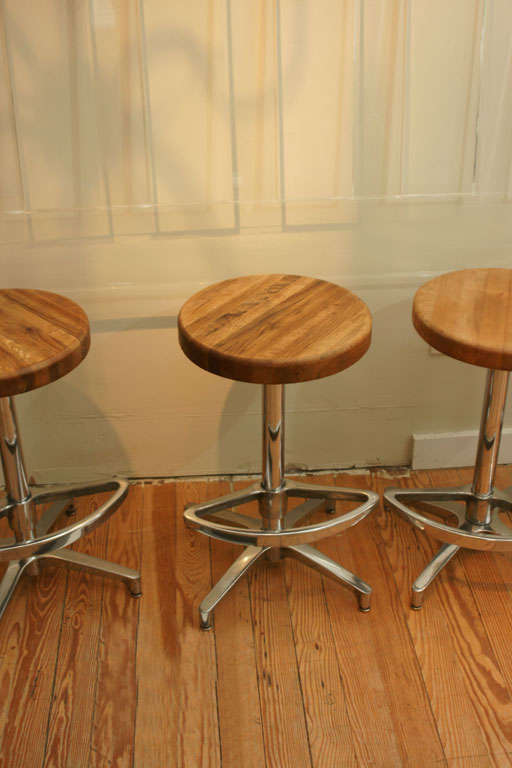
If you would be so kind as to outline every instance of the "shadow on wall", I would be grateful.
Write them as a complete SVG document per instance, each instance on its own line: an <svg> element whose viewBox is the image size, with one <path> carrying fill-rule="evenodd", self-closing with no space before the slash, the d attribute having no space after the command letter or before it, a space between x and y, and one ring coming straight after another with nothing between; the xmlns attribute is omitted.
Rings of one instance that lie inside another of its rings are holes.
<svg viewBox="0 0 512 768"><path fill-rule="evenodd" d="M412 291L410 285L390 306L373 307L372 294L363 296L373 310L374 326L372 346L366 355L354 365L334 376L286 387L286 461L288 468L319 469L411 463L412 434L478 428L484 371L441 355L432 356L428 346L414 330L410 317ZM239 472L259 472L261 465L261 386L232 382L222 410L218 432L218 465Z"/></svg>
<svg viewBox="0 0 512 768"><path fill-rule="evenodd" d="M407 440L415 433L458 431L479 428L481 401L485 378L485 369L469 365L433 351L414 329L411 317L412 300L415 290L415 286L408 297L374 311L374 328L371 353L374 360L375 376L368 393L380 407L388 406L393 408L400 424L400 434L394 434L392 439Z"/></svg>
<svg viewBox="0 0 512 768"><path fill-rule="evenodd" d="M90 482L114 476L120 466L130 468L129 459L112 421L87 393L87 372L84 383L85 361L80 374L76 371L49 385L17 397L16 402L28 474L33 484L49 484Z"/></svg>
<svg viewBox="0 0 512 768"><path fill-rule="evenodd" d="M230 381L229 388L220 417L217 440L218 444L218 467L223 468L230 468L237 473L248 473L259 472L261 467L262 437L261 417L262 411L262 385L235 381ZM205 376L211 375L205 372Z"/></svg>

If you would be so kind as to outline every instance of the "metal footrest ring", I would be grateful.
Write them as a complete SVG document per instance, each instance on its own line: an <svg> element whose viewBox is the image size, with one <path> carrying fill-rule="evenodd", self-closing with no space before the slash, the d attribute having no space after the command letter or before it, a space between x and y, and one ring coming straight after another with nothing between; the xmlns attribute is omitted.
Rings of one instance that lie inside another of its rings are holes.
<svg viewBox="0 0 512 768"><path fill-rule="evenodd" d="M443 502L463 502L468 503L482 500L476 498L469 488L464 487L451 489L415 489L389 488L384 493L384 502L397 511L407 520L421 530L427 531L435 538L445 543L482 551L512 551L512 527L507 531L508 526L502 523L498 516L499 510L512 510L512 501L506 493L498 491L485 501L494 509L490 524L470 523L463 514L458 514L458 527L451 526L428 517L409 507L407 503L426 503L443 508ZM457 514L453 509L447 510Z"/></svg>
<svg viewBox="0 0 512 768"><path fill-rule="evenodd" d="M275 530L236 527L212 520L205 519L205 515L211 515L249 502L261 500L270 493L257 484L245 489L207 502L191 505L185 509L184 516L187 525L211 537L247 546L272 547L283 547L309 543L324 537L337 534L343 530L358 523L377 506L380 497L372 491L307 484L287 480L278 493L292 497L297 497L322 501L358 501L362 503L354 509L340 516L330 515L328 520L309 525L283 528Z"/></svg>
<svg viewBox="0 0 512 768"><path fill-rule="evenodd" d="M38 504L110 491L114 491L113 495L99 507L84 518L66 527L55 532L45 533L30 540L0 546L0 561L11 560L24 560L28 558L41 556L70 545L108 519L123 502L128 492L128 483L123 480L113 480L106 482L89 486L81 485L59 491L42 492L33 496L33 503Z"/></svg>
<svg viewBox="0 0 512 768"><path fill-rule="evenodd" d="M265 528L263 519L259 520L236 512L234 508L243 504L268 500L269 493L258 484L237 492L202 503L191 505L185 509L184 516L187 525L211 537L246 546L242 552L201 603L199 609L201 629L212 628L212 613L215 607L254 563L264 555L271 555L273 550L284 557L293 557L338 582L350 587L357 593L360 611L365 612L370 611L371 586L311 546L309 542L337 533L356 524L378 505L379 497L373 491L308 484L291 481L285 481L278 491L270 492L274 498L280 495L307 499L304 503L288 512L282 518L283 527L273 531ZM322 505L329 514L334 508L336 501L355 501L362 502L354 509L340 516L330 515L328 520L319 523L293 527L308 516ZM206 520L205 515L216 516L216 520Z"/></svg>
<svg viewBox="0 0 512 768"><path fill-rule="evenodd" d="M53 502L36 523L35 527L37 535L31 540L17 541L13 538L0 540L0 561L9 560L8 566L0 583L0 617L2 616L23 572L36 562L57 562L92 573L117 577L125 581L131 596L138 597L141 593L140 574L134 570L65 548L108 519L123 502L128 492L128 483L123 480L113 480L107 482L91 485L82 485L59 490L44 491L33 495L30 500L35 505ZM90 495L109 491L114 491L111 497L103 504L84 518L55 532L49 532L56 521L62 514L74 512L70 508L70 500L80 496Z"/></svg>
<svg viewBox="0 0 512 768"><path fill-rule="evenodd" d="M386 489L384 493L384 503L401 514L406 520L422 531L427 531L444 543L439 550L415 580L412 587L411 607L415 610L421 610L426 590L461 547L483 551L512 551L512 526L508 526L499 516L500 511L512 511L512 497L510 490L504 491L495 489L489 497L476 497L469 485L460 488L446 489L412 489L394 488ZM458 525L453 527L432 519L406 505L412 503L434 510L447 512L456 517ZM489 523L472 522L468 515L468 511L475 502L484 504L489 514Z"/></svg>

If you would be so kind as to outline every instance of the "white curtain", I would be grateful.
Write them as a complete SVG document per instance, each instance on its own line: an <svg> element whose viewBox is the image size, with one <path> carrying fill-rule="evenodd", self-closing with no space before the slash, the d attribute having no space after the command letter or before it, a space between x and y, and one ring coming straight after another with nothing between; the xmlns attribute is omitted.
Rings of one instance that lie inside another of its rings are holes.
<svg viewBox="0 0 512 768"><path fill-rule="evenodd" d="M170 3L166 0L43 0L5 0L0 13L0 208L7 217L25 217L31 225L19 236L50 237L68 233L66 220L86 235L211 229L235 231L245 227L331 225L353 220L354 202L362 198L484 196L510 198L512 190L512 3L508 0L213 0Z"/></svg>
<svg viewBox="0 0 512 768"><path fill-rule="evenodd" d="M479 182L479 191L484 196L498 197L510 200L512 196L512 37L511 22L512 6L508 0L493 0L487 3L485 29L485 35L483 40L480 113L478 136L479 142L477 174Z"/></svg>

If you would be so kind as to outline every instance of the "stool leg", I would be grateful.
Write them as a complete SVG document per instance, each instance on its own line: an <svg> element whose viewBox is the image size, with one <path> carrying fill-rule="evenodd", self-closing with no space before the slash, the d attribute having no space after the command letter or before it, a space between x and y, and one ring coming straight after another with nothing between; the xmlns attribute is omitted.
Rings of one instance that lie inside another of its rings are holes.
<svg viewBox="0 0 512 768"><path fill-rule="evenodd" d="M412 588L412 592L411 607L418 611L422 607L425 590L439 573L453 557L460 548L458 545L450 544L444 544L431 561L416 579Z"/></svg>
<svg viewBox="0 0 512 768"><path fill-rule="evenodd" d="M263 521L263 529L267 530L278 531L283 530L283 521L286 516L287 502L287 498L285 494L276 494L276 496L265 496L260 501L260 511ZM268 561L276 563L280 561L281 557L281 548L274 546L268 548L266 557Z"/></svg>
<svg viewBox="0 0 512 768"><path fill-rule="evenodd" d="M264 528L277 531L282 529L287 507L287 498L285 493L280 492L284 484L284 420L285 406L284 385L263 385L263 452L262 489L267 492L260 501L260 509L264 522ZM280 548L276 547L268 548L267 559L273 562L280 560Z"/></svg>
<svg viewBox="0 0 512 768"><path fill-rule="evenodd" d="M365 582L312 547L304 544L296 545L287 542L314 535L316 526L309 526L307 532L293 531L293 526L321 507L333 510L338 500L359 502L358 506L338 521L338 528L354 525L377 505L379 498L375 492L285 481L284 472L284 385L263 385L263 467L261 484L244 491L187 507L184 512L185 521L189 525L213 537L242 544L251 542L204 599L199 608L201 629L212 628L211 614L217 604L256 560L264 554L271 562L292 554L307 564L349 586L358 593L360 609L367 612L370 608L371 588ZM258 500L262 521L258 527L252 518L233 511L232 506ZM216 521L206 521L206 515L219 513L220 521L226 508L230 508L223 518L242 526L240 532L223 526ZM305 498L304 502L287 513L287 496ZM333 529L331 521L323 527ZM257 528L244 531L242 527ZM268 531L277 532L269 536Z"/></svg>
<svg viewBox="0 0 512 768"><path fill-rule="evenodd" d="M200 605L199 609L200 619L200 625L202 629L208 630L212 628L211 617L211 613L215 607L258 558L262 555L269 549L268 547L248 546L244 550L232 564L213 588L203 600Z"/></svg>
<svg viewBox="0 0 512 768"><path fill-rule="evenodd" d="M49 532L55 523L64 512L70 515L74 513L75 509L73 502L66 498L65 500L57 501L48 506L48 507L42 514L36 524L36 534L39 535Z"/></svg>
<svg viewBox="0 0 512 768"><path fill-rule="evenodd" d="M34 564L29 560L12 560L9 563L0 584L0 618L2 617L9 601L12 596L24 570L32 564Z"/></svg>
<svg viewBox="0 0 512 768"><path fill-rule="evenodd" d="M487 525L491 522L492 505L488 502L493 493L506 402L509 372L498 370L489 370L487 375L477 452L473 477L472 492L475 498L467 505L466 522L474 524Z"/></svg>
<svg viewBox="0 0 512 768"><path fill-rule="evenodd" d="M124 566L97 558L92 556L68 549L62 549L40 556L43 558L62 563L74 568L82 570L102 576L111 576L124 580L130 593L133 597L139 597L141 594L141 582L139 573Z"/></svg>
<svg viewBox="0 0 512 768"><path fill-rule="evenodd" d="M9 523L13 531L16 542L31 543L35 538L48 532L61 514L66 511L70 513L74 511L72 496L87 495L104 489L93 485L78 487L55 492L44 492L32 496L27 477L13 398L0 398L0 457L4 473L8 504L7 506ZM138 597L141 593L140 574L123 566L105 561L67 549L61 549L29 557L25 560L14 560L10 562L0 585L0 616L1 616L24 570L34 575L39 573L38 559L44 558L103 575L109 575L124 579L131 594ZM36 523L34 511L37 503L45 503L50 500L54 501ZM122 495L116 503L121 503Z"/></svg>
<svg viewBox="0 0 512 768"><path fill-rule="evenodd" d="M14 401L11 397L0 398L0 454L4 475L8 503L12 504L9 514L9 523L14 533L16 541L30 540L35 537L34 524L34 506L30 488L28 483ZM36 561L30 561L29 573L36 576L39 572Z"/></svg>
<svg viewBox="0 0 512 768"><path fill-rule="evenodd" d="M335 511L335 502L326 499L322 500L311 499L306 501L287 512L285 520L285 527L289 528L294 527L296 523L302 521L303 525L313 513L322 510L329 514Z"/></svg>
<svg viewBox="0 0 512 768"><path fill-rule="evenodd" d="M284 554L295 557L324 575L328 576L354 589L358 594L359 609L363 612L369 612L371 605L371 595L372 589L367 583L315 548L309 545L293 545L288 547L284 550Z"/></svg>
<svg viewBox="0 0 512 768"><path fill-rule="evenodd" d="M459 527L468 530L484 530L492 522L494 484L499 452L507 393L509 372L500 370L488 370L473 479L471 491L473 497L467 502L465 519ZM443 544L443 546L413 583L411 606L418 611L422 607L425 590L460 548L457 544Z"/></svg>

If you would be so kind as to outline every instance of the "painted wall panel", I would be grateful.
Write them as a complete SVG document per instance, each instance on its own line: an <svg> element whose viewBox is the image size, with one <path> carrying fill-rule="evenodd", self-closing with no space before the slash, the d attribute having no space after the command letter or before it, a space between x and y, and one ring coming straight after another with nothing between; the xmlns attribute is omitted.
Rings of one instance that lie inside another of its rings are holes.
<svg viewBox="0 0 512 768"><path fill-rule="evenodd" d="M193 367L177 345L176 320L181 303L204 284L242 274L276 271L311 274L346 285L367 300L375 320L372 350L348 372L289 389L288 463L309 468L406 463L411 457L411 434L475 429L479 420L482 373L440 356L432 357L409 323L414 289L431 276L445 270L478 265L510 266L512 248L511 183L512 6L505 0L335 0L198 1L170 4L161 0L100 0L35 3L8 1L4 6L4 37L0 39L0 162L0 272L3 284L58 290L82 303L92 320L93 347L85 363L59 383L19 398L27 453L37 480L75 479L121 471L134 476L256 471L260 459L259 388L226 381Z"/></svg>

